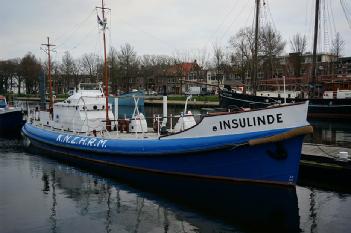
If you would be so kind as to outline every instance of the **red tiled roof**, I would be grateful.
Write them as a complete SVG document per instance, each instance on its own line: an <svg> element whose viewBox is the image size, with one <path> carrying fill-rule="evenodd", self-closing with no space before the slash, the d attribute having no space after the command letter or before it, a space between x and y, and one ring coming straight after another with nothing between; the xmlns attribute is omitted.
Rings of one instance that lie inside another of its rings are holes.
<svg viewBox="0 0 351 233"><path fill-rule="evenodd" d="M179 64L181 68L183 71L183 72L188 73L190 72L195 65L197 63L181 63L183 64Z"/></svg>
<svg viewBox="0 0 351 233"><path fill-rule="evenodd" d="M193 70L199 68L198 64L195 62L189 62L187 63L183 63L174 65L168 68L167 71L168 74L176 74L181 72L181 74L185 75L190 73Z"/></svg>

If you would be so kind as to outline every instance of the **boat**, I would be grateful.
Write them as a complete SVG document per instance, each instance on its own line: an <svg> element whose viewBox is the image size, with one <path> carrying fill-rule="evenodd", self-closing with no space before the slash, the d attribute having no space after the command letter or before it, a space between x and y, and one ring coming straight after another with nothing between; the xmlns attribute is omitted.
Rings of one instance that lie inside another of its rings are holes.
<svg viewBox="0 0 351 233"><path fill-rule="evenodd" d="M25 138L24 142L27 148L34 148L63 160L77 162L83 164L89 164L93 167L106 167L106 169L123 170L132 176L134 172L167 176L195 177L200 179L219 180L231 182L243 182L264 183L289 186L295 185L297 181L302 144L304 135L312 133L313 129L307 121L307 114L308 102L285 105L281 104L258 110L212 113L203 115L197 123L193 114L187 110L187 104L191 97L186 98L184 111L178 116L168 116L167 111L167 100L166 85L164 89L162 114L152 116L153 126L147 127L147 118L139 111L138 101L134 101L135 107L131 118L119 118L117 113L118 107L113 112L108 101L108 86L107 65L105 59L104 74L105 83L94 87L90 85L80 85L79 90L63 102L51 103L48 111L39 111L22 127L22 133ZM101 24L105 41L106 20L104 16L104 3L102 0L102 17Z"/></svg>
<svg viewBox="0 0 351 233"><path fill-rule="evenodd" d="M119 102L118 101L119 106L129 106L134 107L135 103L134 102L134 97L141 97L145 94L143 90L139 90L133 89L129 92L127 92L122 94L118 96ZM144 104L144 100L142 97L138 103L139 107L143 106Z"/></svg>
<svg viewBox="0 0 351 233"><path fill-rule="evenodd" d="M337 119L351 120L351 94L345 95L345 93L350 93L351 90L341 90L335 91L341 94L340 95L336 94L330 98L327 93L332 92L328 90L323 93L323 96L316 95L317 89L321 84L316 83L317 77L316 66L318 31L318 26L320 7L320 0L316 0L314 41L313 52L312 77L312 82L310 85L309 96L306 98L294 98L287 96L282 96L286 93L282 93L280 97L258 95L256 88L257 76L257 47L260 7L260 1L256 1L256 9L255 51L253 58L254 70L253 68L254 73L252 83L252 90L250 94L240 93L234 90L233 91L229 85L219 91L219 99L220 107L229 109L230 108L252 108L254 109L261 108L273 105L277 103L282 103L286 102L289 103L309 101L308 112L308 118ZM285 84L285 76L284 79Z"/></svg>
<svg viewBox="0 0 351 233"><path fill-rule="evenodd" d="M17 108L9 106L7 102L5 97L0 95L0 137L5 138L13 138L20 137L21 133L21 129L25 122L23 118L23 112L21 108Z"/></svg>
<svg viewBox="0 0 351 233"><path fill-rule="evenodd" d="M262 96L239 93L235 92L228 88L220 90L219 95L219 99L220 107L229 109L232 108L250 108L255 109L262 108L276 104L285 102L289 103L293 103L309 101L308 112L308 117L315 119L351 119L351 98L333 98L329 99L325 98L304 98L306 99L298 98L289 98L266 96Z"/></svg>
<svg viewBox="0 0 351 233"><path fill-rule="evenodd" d="M308 102L302 103L283 105L257 110L204 115L198 123L194 122L192 114L181 114L176 126L166 130L162 130L164 116L158 117L159 123L156 131L152 128L147 127L145 117L136 109L131 119L111 120L111 130L107 130L105 116L105 97L102 89L89 90L85 89L75 93L63 102L53 104L53 111L42 111L23 126L22 131L27 146L38 148L60 157L64 160L82 160L93 164L124 169L168 175L175 175L228 181L269 183L273 184L292 185L296 184L302 143L304 135L312 132L312 128L307 121L307 112ZM107 114L113 116L110 106Z"/></svg>

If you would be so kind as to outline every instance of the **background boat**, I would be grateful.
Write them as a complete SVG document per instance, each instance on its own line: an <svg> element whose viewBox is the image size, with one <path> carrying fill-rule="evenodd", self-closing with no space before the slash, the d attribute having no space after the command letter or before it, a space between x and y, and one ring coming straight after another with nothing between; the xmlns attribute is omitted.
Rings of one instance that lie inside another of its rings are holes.
<svg viewBox="0 0 351 233"><path fill-rule="evenodd" d="M312 66L310 69L310 83L304 83L304 85L308 85L308 94L305 93L308 98L289 98L261 96L257 95L258 71L258 67L260 62L258 55L259 51L258 47L259 45L260 16L260 0L256 0L256 10L255 33L254 50L252 60L251 90L251 94L238 93L234 91L228 86L219 92L220 106L224 108L252 108L254 109L263 108L274 104L288 102L286 103L309 101L308 114L310 118L346 119L351 119L351 98L346 95L342 97L337 94L334 96L329 97L323 98L319 92L324 86L319 82L317 62L317 50L319 30L320 12L322 7L320 0L315 0L315 18L312 62ZM341 90L345 92L351 92L348 90ZM284 91L285 89L285 76L284 79ZM326 4L323 1L322 4Z"/></svg>
<svg viewBox="0 0 351 233"><path fill-rule="evenodd" d="M300 102L309 101L308 112L308 117L313 118L341 119L351 119L351 99L334 99L312 98L308 99L290 98L286 98L286 103ZM220 90L219 96L220 106L223 108L234 108L234 109L239 107L256 109L260 108L264 108L278 103L284 103L285 99L283 98L251 95L233 92L230 90Z"/></svg>
<svg viewBox="0 0 351 233"><path fill-rule="evenodd" d="M22 109L8 106L6 99L4 96L0 96L0 137L7 138L16 138L20 137L20 135L21 129L25 122Z"/></svg>
<svg viewBox="0 0 351 233"><path fill-rule="evenodd" d="M132 91L116 96L109 96L109 104L111 104L112 108L112 112L116 112L115 109L115 104L118 103L118 117L120 118L124 118L124 117L128 118L132 117L135 106L135 102L133 101L137 100L138 101L137 106L140 112L144 114L144 96L145 92L142 90L132 90ZM115 102L115 100L117 97L119 101Z"/></svg>

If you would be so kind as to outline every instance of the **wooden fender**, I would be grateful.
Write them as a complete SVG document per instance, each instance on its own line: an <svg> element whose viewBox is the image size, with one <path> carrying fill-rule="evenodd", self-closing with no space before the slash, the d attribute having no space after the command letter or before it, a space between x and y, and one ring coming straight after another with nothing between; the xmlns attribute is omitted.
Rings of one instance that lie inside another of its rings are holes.
<svg viewBox="0 0 351 233"><path fill-rule="evenodd" d="M272 136L263 138L249 140L248 143L250 146L254 146L262 144L270 143L274 143L280 141L295 137L308 134L312 134L313 132L313 127L310 125L302 127L293 129L287 132L282 133L277 135Z"/></svg>

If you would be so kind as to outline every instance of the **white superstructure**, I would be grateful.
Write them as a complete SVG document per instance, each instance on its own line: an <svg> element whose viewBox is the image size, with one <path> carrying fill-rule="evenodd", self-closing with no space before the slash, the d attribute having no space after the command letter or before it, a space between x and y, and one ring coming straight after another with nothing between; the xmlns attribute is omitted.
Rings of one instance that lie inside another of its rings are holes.
<svg viewBox="0 0 351 233"><path fill-rule="evenodd" d="M50 113L45 111L40 111L40 122L58 129L79 132L90 132L94 130L99 131L105 129L106 109L106 99L102 89L101 85L84 84L80 84L78 90L72 95L68 97L65 101L56 103L53 106L52 117L50 117ZM114 117L110 104L108 113L110 119Z"/></svg>

